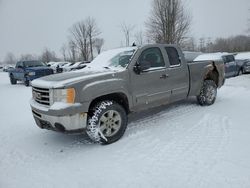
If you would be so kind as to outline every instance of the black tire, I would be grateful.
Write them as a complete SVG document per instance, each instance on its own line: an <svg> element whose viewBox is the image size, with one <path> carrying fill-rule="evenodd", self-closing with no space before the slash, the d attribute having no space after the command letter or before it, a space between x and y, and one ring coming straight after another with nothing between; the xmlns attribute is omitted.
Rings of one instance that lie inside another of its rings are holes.
<svg viewBox="0 0 250 188"><path fill-rule="evenodd" d="M26 87L30 86L30 81L26 79L24 82L24 83Z"/></svg>
<svg viewBox="0 0 250 188"><path fill-rule="evenodd" d="M113 101L106 100L98 103L90 109L90 111L88 117L87 128L86 130L87 134L92 141L103 144L104 145L113 143L117 141L123 136L125 131L127 127L127 116L126 112L122 106L117 103ZM111 118L109 114L113 113ZM107 120L103 121L104 117Z"/></svg>
<svg viewBox="0 0 250 188"><path fill-rule="evenodd" d="M246 72L244 68L242 70L242 74L246 74Z"/></svg>
<svg viewBox="0 0 250 188"><path fill-rule="evenodd" d="M243 74L243 70L241 68L238 73L238 77L239 76Z"/></svg>
<svg viewBox="0 0 250 188"><path fill-rule="evenodd" d="M217 87L216 83L212 80L205 80L203 83L203 85L201 89L200 93L197 97L197 99L198 103L202 106L208 106L214 104L215 101L217 96Z"/></svg>
<svg viewBox="0 0 250 188"><path fill-rule="evenodd" d="M15 79L14 79L13 75L10 75L10 83L13 85L17 84L17 80Z"/></svg>

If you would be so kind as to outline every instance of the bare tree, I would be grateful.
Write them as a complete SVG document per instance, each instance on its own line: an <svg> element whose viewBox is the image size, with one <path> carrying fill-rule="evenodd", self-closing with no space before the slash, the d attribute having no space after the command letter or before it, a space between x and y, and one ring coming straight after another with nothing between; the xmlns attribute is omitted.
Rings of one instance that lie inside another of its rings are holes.
<svg viewBox="0 0 250 188"><path fill-rule="evenodd" d="M153 0L152 2L152 6L151 15L146 23L148 37L152 40L158 43L164 43L181 44L185 38L189 31L191 24L191 17L187 10L185 10L183 2L180 0Z"/></svg>
<svg viewBox="0 0 250 188"><path fill-rule="evenodd" d="M13 53L9 52L10 53L7 53L5 58L4 61L5 64L15 64L16 63L16 59Z"/></svg>
<svg viewBox="0 0 250 188"><path fill-rule="evenodd" d="M249 17L247 21L249 22L246 24L248 24L247 33L250 37L250 8L248 9L249 13Z"/></svg>
<svg viewBox="0 0 250 188"><path fill-rule="evenodd" d="M36 55L28 54L22 54L19 59L21 61L25 61L38 60L39 59Z"/></svg>
<svg viewBox="0 0 250 188"><path fill-rule="evenodd" d="M204 41L203 52L235 52L250 51L250 36L238 35L239 36L235 36L226 38L218 38L213 42L210 41L208 37L208 39L206 45Z"/></svg>
<svg viewBox="0 0 250 188"><path fill-rule="evenodd" d="M59 60L56 56L55 52L53 51L51 51L47 48L46 47L42 53L41 58L41 60L46 63L47 63L51 61L58 61Z"/></svg>
<svg viewBox="0 0 250 188"><path fill-rule="evenodd" d="M69 55L69 61L72 62L76 62L77 60L77 46L74 41L70 40L68 46L69 46L68 50L69 49L68 51Z"/></svg>
<svg viewBox="0 0 250 188"><path fill-rule="evenodd" d="M197 49L195 39L192 37L187 37L185 41L186 42L183 42L181 46L183 50L190 51L196 51Z"/></svg>
<svg viewBox="0 0 250 188"><path fill-rule="evenodd" d="M68 60L67 55L67 45L65 44L63 44L60 50L63 56L63 60L66 61Z"/></svg>
<svg viewBox="0 0 250 188"><path fill-rule="evenodd" d="M94 18L88 17L86 20L87 31L89 40L90 50L91 60L93 60L93 48L94 42L96 37L100 35L101 33L98 27L97 28L96 20Z"/></svg>
<svg viewBox="0 0 250 188"><path fill-rule="evenodd" d="M104 39L102 38L96 38L94 42L94 47L95 47L98 54L100 54L102 48L104 44Z"/></svg>
<svg viewBox="0 0 250 188"><path fill-rule="evenodd" d="M72 37L72 41L77 47L80 53L80 55L83 59L85 61L89 60L89 56L90 54L88 37L89 37L88 32L87 26L85 22L86 21L80 21L73 25L70 31L71 31Z"/></svg>
<svg viewBox="0 0 250 188"><path fill-rule="evenodd" d="M121 24L121 29L125 37L126 46L129 46L130 44L130 38L135 27L134 25L129 25L124 22Z"/></svg>
<svg viewBox="0 0 250 188"><path fill-rule="evenodd" d="M101 33L98 28L96 22L94 18L88 17L88 18L73 25L71 29L70 28L71 34L71 40L74 42L78 49L80 53L80 55L84 61L88 61L90 58L92 61L93 57L93 44L96 37Z"/></svg>
<svg viewBox="0 0 250 188"><path fill-rule="evenodd" d="M144 34L142 30L138 31L135 33L135 38L136 44L140 46L144 44Z"/></svg>
<svg viewBox="0 0 250 188"><path fill-rule="evenodd" d="M203 37L199 39L199 49L201 52L205 52L205 38Z"/></svg>

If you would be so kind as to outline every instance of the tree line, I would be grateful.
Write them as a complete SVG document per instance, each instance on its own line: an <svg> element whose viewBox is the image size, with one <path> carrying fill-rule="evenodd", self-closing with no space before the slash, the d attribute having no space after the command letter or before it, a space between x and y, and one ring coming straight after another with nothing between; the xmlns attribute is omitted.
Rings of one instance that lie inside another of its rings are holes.
<svg viewBox="0 0 250 188"><path fill-rule="evenodd" d="M138 46L147 43L161 43L176 44L181 46L184 50L206 52L219 52L217 51L233 52L250 51L250 18L248 21L248 25L247 34L225 38L218 38L214 40L210 38L200 38L197 42L190 33L190 29L192 24L192 17L190 11L183 0L152 0L151 12L148 18L145 22L145 30L142 29L135 31L135 25L128 24L124 22L120 25L120 30L124 37L124 44L122 41L120 46L129 46L135 42ZM60 51L63 57L58 58L55 52L47 48L45 48L41 55L37 56L29 54L21 55L18 60L32 60L37 59L44 62L55 61L67 61L71 62L82 61L89 61L93 60L94 56L100 53L103 47L105 41L100 36L102 32L98 26L96 20L91 17L87 17L87 18L72 25L69 29L69 36L66 42L62 46ZM5 63L13 64L17 60L13 54L8 52L5 59Z"/></svg>

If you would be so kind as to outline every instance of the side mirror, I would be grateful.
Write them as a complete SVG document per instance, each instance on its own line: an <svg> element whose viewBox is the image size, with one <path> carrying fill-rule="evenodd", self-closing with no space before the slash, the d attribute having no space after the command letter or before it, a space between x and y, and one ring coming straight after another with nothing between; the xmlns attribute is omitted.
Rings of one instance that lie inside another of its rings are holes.
<svg viewBox="0 0 250 188"><path fill-rule="evenodd" d="M49 67L51 67L51 65L49 64L46 65Z"/></svg>
<svg viewBox="0 0 250 188"><path fill-rule="evenodd" d="M134 70L136 74L139 74L144 71L149 69L151 67L151 63L147 61L143 61L139 64L140 63L136 63L135 67L134 65Z"/></svg>

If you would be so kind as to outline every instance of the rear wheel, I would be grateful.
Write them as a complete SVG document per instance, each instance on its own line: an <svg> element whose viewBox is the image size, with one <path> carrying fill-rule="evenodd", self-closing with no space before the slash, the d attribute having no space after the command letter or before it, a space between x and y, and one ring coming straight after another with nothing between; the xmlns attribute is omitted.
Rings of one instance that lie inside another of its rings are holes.
<svg viewBox="0 0 250 188"><path fill-rule="evenodd" d="M30 82L27 76L25 76L24 84L26 87L30 86Z"/></svg>
<svg viewBox="0 0 250 188"><path fill-rule="evenodd" d="M120 139L123 135L126 129L127 125L127 115L123 107L117 103L113 101L110 101L106 100L108 101L103 101L99 103L92 108L91 107L90 113L88 119L87 129L87 133L91 140L103 144L110 144L115 142Z"/></svg>
<svg viewBox="0 0 250 188"><path fill-rule="evenodd" d="M238 76L243 74L243 70L241 68L238 73Z"/></svg>
<svg viewBox="0 0 250 188"><path fill-rule="evenodd" d="M244 68L242 70L242 74L246 74L246 72Z"/></svg>
<svg viewBox="0 0 250 188"><path fill-rule="evenodd" d="M197 100L199 104L203 106L207 105L211 105L215 102L217 95L217 86L213 80L205 80L201 89L200 93L197 97Z"/></svg>
<svg viewBox="0 0 250 188"><path fill-rule="evenodd" d="M17 83L17 81L11 73L10 77L10 81L12 85L18 84Z"/></svg>
<svg viewBox="0 0 250 188"><path fill-rule="evenodd" d="M30 84L30 81L26 79L24 82L24 83L27 88Z"/></svg>

